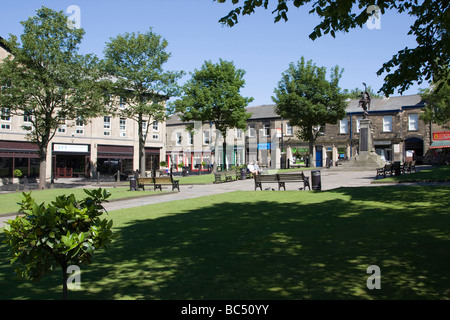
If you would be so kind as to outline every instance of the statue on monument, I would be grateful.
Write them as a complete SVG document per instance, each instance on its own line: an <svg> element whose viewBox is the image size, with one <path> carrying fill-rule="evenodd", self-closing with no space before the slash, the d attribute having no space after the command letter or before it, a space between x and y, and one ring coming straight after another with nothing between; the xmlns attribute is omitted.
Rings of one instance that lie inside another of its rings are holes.
<svg viewBox="0 0 450 320"><path fill-rule="evenodd" d="M370 111L370 106L371 98L369 93L367 90L366 83L363 83L363 84L365 88L365 92L361 92L361 98L359 102L359 106L362 107L363 111L363 119L368 119L369 116L368 111L369 109Z"/></svg>

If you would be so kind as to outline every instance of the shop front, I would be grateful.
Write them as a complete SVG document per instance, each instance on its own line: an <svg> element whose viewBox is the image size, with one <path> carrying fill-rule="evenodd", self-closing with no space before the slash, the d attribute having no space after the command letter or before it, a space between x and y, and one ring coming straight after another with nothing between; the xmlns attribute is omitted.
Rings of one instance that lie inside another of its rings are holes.
<svg viewBox="0 0 450 320"><path fill-rule="evenodd" d="M53 175L55 179L79 177L90 177L90 145L66 144L53 143L52 148L52 153Z"/></svg>
<svg viewBox="0 0 450 320"><path fill-rule="evenodd" d="M28 142L8 141L0 141L0 178L13 178L14 169L15 170L19 169L23 176L32 177L39 177L39 162L38 147L36 144Z"/></svg>
<svg viewBox="0 0 450 320"><path fill-rule="evenodd" d="M124 146L102 145L97 145L97 172L103 175L108 175L112 176L120 172L121 174L128 175L133 173L133 162L134 150L133 146Z"/></svg>

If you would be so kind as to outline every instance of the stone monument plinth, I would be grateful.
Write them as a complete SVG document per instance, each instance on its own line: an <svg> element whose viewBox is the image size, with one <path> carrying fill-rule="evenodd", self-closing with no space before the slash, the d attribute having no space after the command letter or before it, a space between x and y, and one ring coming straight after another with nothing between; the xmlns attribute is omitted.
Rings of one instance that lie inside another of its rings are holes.
<svg viewBox="0 0 450 320"><path fill-rule="evenodd" d="M355 167L376 168L383 167L385 163L378 154L376 154L373 142L373 138L372 127L370 119L360 119L360 129L359 150L358 154L353 157L349 160L349 165Z"/></svg>

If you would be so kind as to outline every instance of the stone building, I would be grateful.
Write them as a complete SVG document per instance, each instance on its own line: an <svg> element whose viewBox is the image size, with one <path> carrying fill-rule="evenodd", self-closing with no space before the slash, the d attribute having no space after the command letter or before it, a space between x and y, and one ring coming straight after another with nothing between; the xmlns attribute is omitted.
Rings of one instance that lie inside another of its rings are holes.
<svg viewBox="0 0 450 320"><path fill-rule="evenodd" d="M104 175L115 175L119 169L120 173L129 174L139 168L139 147L137 121L109 114L103 116L85 121L81 119L61 119L61 124L48 146L47 159L47 183L53 178L90 177L96 177L98 172ZM22 126L30 126L30 115L13 115L8 108L2 108L0 120L0 178L5 182L13 176L14 169L20 169L25 176L32 177L39 177L39 166L38 149L36 145L26 139L27 132ZM159 168L159 162L165 155L165 124L148 118L144 126L150 126L145 146L146 158L146 167L148 171ZM0 45L0 58L5 58L10 53L5 46Z"/></svg>

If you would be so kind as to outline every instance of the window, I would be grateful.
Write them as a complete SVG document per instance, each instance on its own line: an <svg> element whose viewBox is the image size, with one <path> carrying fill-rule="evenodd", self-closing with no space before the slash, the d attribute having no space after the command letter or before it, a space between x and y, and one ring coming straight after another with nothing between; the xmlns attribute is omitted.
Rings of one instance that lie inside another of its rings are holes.
<svg viewBox="0 0 450 320"><path fill-rule="evenodd" d="M24 123L31 123L32 121L32 112L30 111L24 111L23 119Z"/></svg>
<svg viewBox="0 0 450 320"><path fill-rule="evenodd" d="M153 134L152 136L153 140L159 140L159 134Z"/></svg>
<svg viewBox="0 0 450 320"><path fill-rule="evenodd" d="M384 116L383 119L383 132L392 132L392 116Z"/></svg>
<svg viewBox="0 0 450 320"><path fill-rule="evenodd" d="M270 124L264 124L263 131L263 136L267 137L270 136Z"/></svg>
<svg viewBox="0 0 450 320"><path fill-rule="evenodd" d="M189 145L193 145L194 143L194 134L193 136L192 132L188 132L188 143Z"/></svg>
<svg viewBox="0 0 450 320"><path fill-rule="evenodd" d="M121 97L120 100L119 105L119 109L123 110L124 109L125 109L126 98Z"/></svg>
<svg viewBox="0 0 450 320"><path fill-rule="evenodd" d="M111 131L104 131L104 136L111 136Z"/></svg>
<svg viewBox="0 0 450 320"><path fill-rule="evenodd" d="M119 123L119 129L122 131L126 131L126 118L120 118Z"/></svg>
<svg viewBox="0 0 450 320"><path fill-rule="evenodd" d="M65 118L59 118L59 126L57 131L59 132L57 133L66 133L67 131L67 127Z"/></svg>
<svg viewBox="0 0 450 320"><path fill-rule="evenodd" d="M4 130L9 130L11 129L11 125L6 123L2 123L1 125L1 129Z"/></svg>
<svg viewBox="0 0 450 320"><path fill-rule="evenodd" d="M208 131L204 131L203 134L203 144L207 145L210 144L210 132Z"/></svg>
<svg viewBox="0 0 450 320"><path fill-rule="evenodd" d="M78 117L76 120L76 128L75 133L78 135L83 135L84 133L84 121L82 117Z"/></svg>
<svg viewBox="0 0 450 320"><path fill-rule="evenodd" d="M348 120L349 119L345 118L341 120L340 121L340 134L348 134Z"/></svg>
<svg viewBox="0 0 450 320"><path fill-rule="evenodd" d="M286 135L291 136L293 135L293 127L288 123L286 123Z"/></svg>
<svg viewBox="0 0 450 320"><path fill-rule="evenodd" d="M251 125L249 125L248 128L248 133L249 137L254 137L256 136L255 125L253 124Z"/></svg>
<svg viewBox="0 0 450 320"><path fill-rule="evenodd" d="M418 131L418 114L410 114L408 117L408 130L411 131Z"/></svg>
<svg viewBox="0 0 450 320"><path fill-rule="evenodd" d="M158 121L154 121L153 124L153 131L159 131L159 125Z"/></svg>
<svg viewBox="0 0 450 320"><path fill-rule="evenodd" d="M182 133L178 132L176 134L176 145L179 146L181 145L182 141Z"/></svg>
<svg viewBox="0 0 450 320"><path fill-rule="evenodd" d="M357 123L357 131L355 132L359 133L360 131L360 121L364 118L360 117L359 117L356 119Z"/></svg>
<svg viewBox="0 0 450 320"><path fill-rule="evenodd" d="M237 129L236 132L236 138L238 139L242 139L243 135L241 134L243 133L241 129Z"/></svg>
<svg viewBox="0 0 450 320"><path fill-rule="evenodd" d="M146 132L148 124L149 123L145 120L143 120L142 123L142 131L145 132Z"/></svg>
<svg viewBox="0 0 450 320"><path fill-rule="evenodd" d="M109 116L104 116L104 129L111 129L111 117Z"/></svg>
<svg viewBox="0 0 450 320"><path fill-rule="evenodd" d="M4 121L9 121L7 122L11 121L11 119L10 108L2 108L1 111L1 120Z"/></svg>

